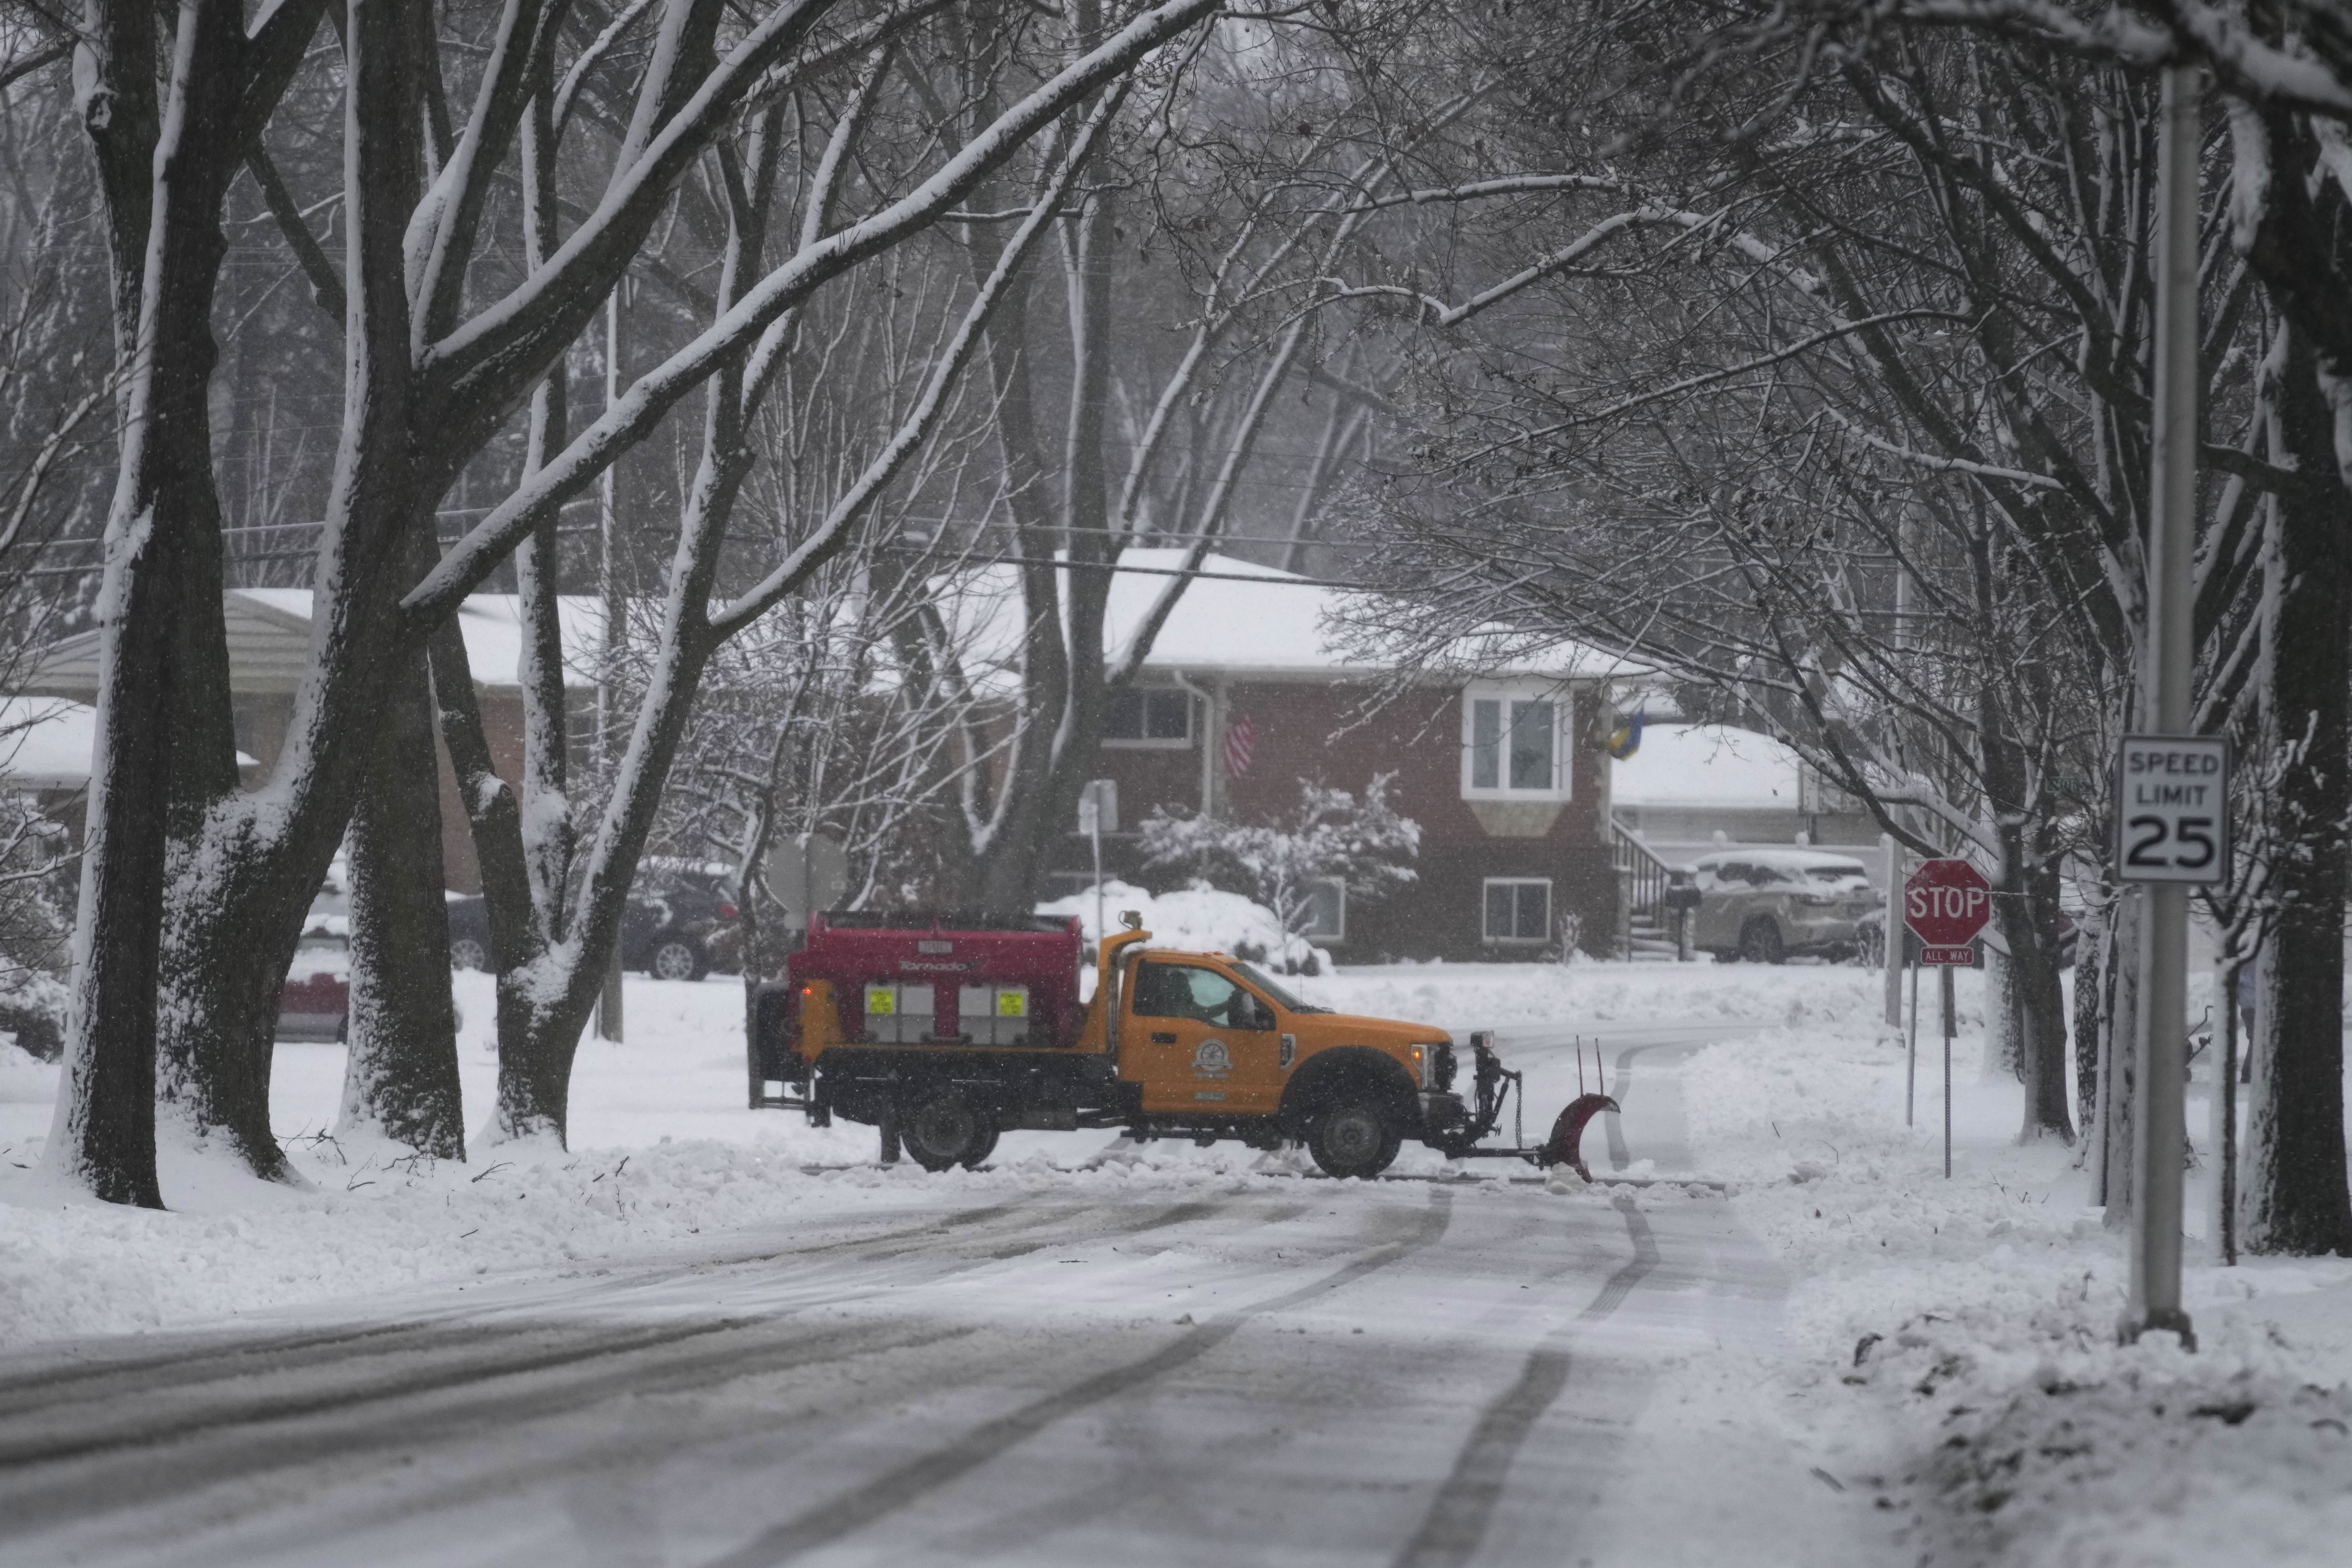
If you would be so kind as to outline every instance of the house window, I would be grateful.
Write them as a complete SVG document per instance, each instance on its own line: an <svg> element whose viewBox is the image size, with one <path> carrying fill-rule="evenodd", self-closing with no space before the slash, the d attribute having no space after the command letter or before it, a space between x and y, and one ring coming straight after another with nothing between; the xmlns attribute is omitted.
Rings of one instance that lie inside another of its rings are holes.
<svg viewBox="0 0 2352 1568"><path fill-rule="evenodd" d="M1503 943L1535 943L1549 941L1550 933L1551 881L1544 879L1486 879L1484 883L1485 910L1484 937L1486 942Z"/></svg>
<svg viewBox="0 0 2352 1568"><path fill-rule="evenodd" d="M1346 890L1345 882L1338 879L1324 879L1312 883L1307 890L1304 905L1306 912L1298 934L1310 940L1336 942L1345 940Z"/></svg>
<svg viewBox="0 0 2352 1568"><path fill-rule="evenodd" d="M1472 798L1567 798L1570 784L1565 731L1569 705L1551 689L1514 690L1473 687L1465 696L1464 795Z"/></svg>
<svg viewBox="0 0 2352 1568"><path fill-rule="evenodd" d="M1103 738L1106 743L1131 747L1185 748L1192 742L1192 694L1181 689L1163 688L1129 688L1111 694L1105 717Z"/></svg>

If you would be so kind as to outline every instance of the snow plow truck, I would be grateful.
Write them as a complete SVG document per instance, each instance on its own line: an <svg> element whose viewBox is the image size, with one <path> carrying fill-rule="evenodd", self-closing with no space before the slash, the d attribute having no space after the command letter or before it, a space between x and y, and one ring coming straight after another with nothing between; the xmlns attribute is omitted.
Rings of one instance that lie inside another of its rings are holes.
<svg viewBox="0 0 2352 1568"><path fill-rule="evenodd" d="M1266 1151L1301 1142L1328 1175L1370 1178L1388 1167L1409 1138L1454 1156L1491 1156L1574 1165L1585 1121L1614 1101L1586 1094L1564 1110L1544 1146L1483 1147L1521 1089L1484 1032L1470 1037L1466 1063L1448 1033L1430 1026L1343 1015L1305 1003L1257 965L1224 953L1157 949L1135 915L1098 945L1091 998L1082 999L1083 931L1076 919L858 912L813 915L804 947L788 957L785 977L759 994L749 1052L751 1106L801 1110L817 1127L839 1119L878 1128L885 1162L904 1152L930 1172L982 1163L1004 1131L1117 1129L1131 1139L1234 1140Z"/></svg>

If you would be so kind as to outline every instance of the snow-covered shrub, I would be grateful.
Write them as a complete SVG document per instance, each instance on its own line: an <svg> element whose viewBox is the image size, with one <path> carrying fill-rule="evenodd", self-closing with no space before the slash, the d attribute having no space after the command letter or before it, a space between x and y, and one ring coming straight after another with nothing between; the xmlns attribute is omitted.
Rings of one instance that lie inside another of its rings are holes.
<svg viewBox="0 0 2352 1568"><path fill-rule="evenodd" d="M1137 911L1158 946L1223 952L1292 973L1321 973L1330 966L1330 956L1283 926L1268 910L1241 895L1200 886L1156 895L1121 880L1110 879L1105 882L1100 901L1102 924L1116 933L1122 911ZM1099 940L1097 894L1090 887L1071 896L1035 906L1039 915L1080 918L1089 948Z"/></svg>
<svg viewBox="0 0 2352 1568"><path fill-rule="evenodd" d="M0 977L0 1035L31 1058L53 1062L61 1056L69 995L67 985L55 975L37 970L18 970Z"/></svg>
<svg viewBox="0 0 2352 1568"><path fill-rule="evenodd" d="M1340 881L1352 900L1376 900L1415 879L1410 862L1418 852L1419 824L1399 814L1387 800L1391 773L1374 776L1360 801L1352 793L1302 780L1298 805L1284 818L1265 824L1231 823L1202 816L1171 816L1161 807L1141 825L1140 837L1147 865L1189 871L1207 885L1246 894L1269 911L1284 932L1297 932L1308 924L1318 887Z"/></svg>

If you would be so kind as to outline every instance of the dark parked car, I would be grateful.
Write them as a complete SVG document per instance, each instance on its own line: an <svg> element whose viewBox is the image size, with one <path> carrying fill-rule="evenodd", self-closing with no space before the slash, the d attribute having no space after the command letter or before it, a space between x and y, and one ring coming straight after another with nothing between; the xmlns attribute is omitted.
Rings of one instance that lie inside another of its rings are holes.
<svg viewBox="0 0 2352 1568"><path fill-rule="evenodd" d="M656 864L646 867L625 909L621 936L622 967L672 980L701 979L714 968L732 971L740 962L736 907L727 893L723 874L711 868ZM489 969L490 942L486 902L478 896L449 895L450 954L456 968Z"/></svg>

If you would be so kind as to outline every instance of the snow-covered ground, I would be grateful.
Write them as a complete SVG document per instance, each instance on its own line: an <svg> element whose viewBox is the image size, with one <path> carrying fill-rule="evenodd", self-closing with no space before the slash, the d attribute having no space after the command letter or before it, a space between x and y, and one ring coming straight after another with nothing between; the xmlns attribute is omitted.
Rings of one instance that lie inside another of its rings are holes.
<svg viewBox="0 0 2352 1568"><path fill-rule="evenodd" d="M2063 1147L2017 1148L2018 1086L1983 1069L1977 975L1961 974L1953 1177L1941 1174L1939 1057L1923 1038L1914 1126L1904 1125L1904 1048L1881 1021L1876 977L1848 967L1575 963L1570 966L1415 964L1297 978L1309 999L1347 1010L1495 1029L1528 1079L1532 1136L1601 1059L1627 1114L1587 1139L1594 1175L1644 1178L1643 1186L1503 1185L1499 1163L1471 1168L1507 1220L1447 1266L1494 1278L1472 1291L1510 1347L1491 1405L1460 1414L1449 1463L1468 1468L1534 1380L1599 1423L1504 1459L1525 1469L1591 1449L1587 1542L1566 1559L1539 1552L1540 1521L1481 1516L1482 1561L1727 1562L1886 1562L2340 1563L2352 1526L2352 1262L2198 1264L2187 1282L2201 1349L2113 1343L2125 1259ZM1203 1214L1232 1202L1265 1207L1260 1256L1221 1232L1208 1276L1162 1261L1169 1300L1326 1257L1337 1233L1281 1217L1305 1201L1384 1236L1421 1182L1346 1188L1298 1181L1296 1162L1225 1146L1108 1145L1108 1134L1008 1134L988 1169L941 1178L872 1165L873 1133L741 1110L740 987L630 980L627 1045L584 1044L574 1085L572 1152L478 1149L466 1164L430 1167L330 1141L343 1053L332 1046L280 1047L272 1104L308 1190L241 1183L183 1154L165 1163L166 1215L67 1202L35 1175L57 1073L17 1056L0 1061L0 1344L20 1367L109 1354L91 1335L430 1315L457 1300L549 1302L583 1279L636 1279L715 1269L747 1311L774 1285L747 1282L737 1265L764 1247L806 1256L908 1225L1045 1205L1073 1258L1118 1252L1099 1213ZM466 1091L478 1126L491 1082L487 983L460 975ZM1151 1288L1060 1303L1051 1274L1020 1277L1019 1311L1164 1314ZM1362 1310L1314 1331L1414 1333L1404 1268ZM1467 1561L1423 1540L1456 1494L1441 1487L1411 1551L1339 1552L1331 1561ZM1581 1239L1548 1264L1551 1213ZM1400 1172L1442 1176L1444 1161L1412 1150ZM1484 1355L1449 1339L1429 1354Z"/></svg>
<svg viewBox="0 0 2352 1568"><path fill-rule="evenodd" d="M272 1079L273 1122L310 1186L300 1191L238 1179L188 1153L166 1148L162 1170L166 1215L63 1200L37 1179L59 1071L0 1046L0 1349L57 1335L152 1329L272 1306L362 1296L415 1281L551 1266L695 1233L779 1221L807 1202L814 1184L839 1204L845 1177L803 1167L860 1167L846 1178L883 1194L935 1181L915 1169L867 1170L877 1145L871 1128L810 1129L796 1116L744 1108L740 982L670 983L629 976L623 1046L590 1037L581 1046L572 1086L571 1153L478 1147L466 1164L436 1166L382 1148L347 1147L333 1138L345 1052L334 1044L281 1044ZM1470 1026L1566 1028L1656 1020L1784 1022L1806 1007L1805 994L1838 972L1792 970L1794 990L1751 972L1586 964L1571 967L1435 964L1295 979L1308 999L1356 1012ZM462 1016L460 1061L469 1128L485 1123L496 1078L489 978L470 971L455 976ZM1532 1139L1576 1089L1569 1053L1549 1043L1525 1046ZM1081 1166L1097 1152L1108 1134L1010 1133L1002 1140L992 1165ZM1238 1147L1156 1143L1135 1154L1143 1165L1205 1175L1252 1168L1261 1157ZM1414 1147L1400 1168L1429 1171L1444 1162Z"/></svg>

